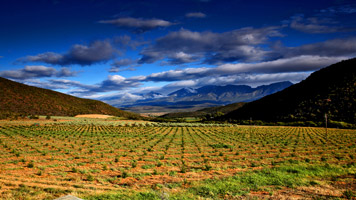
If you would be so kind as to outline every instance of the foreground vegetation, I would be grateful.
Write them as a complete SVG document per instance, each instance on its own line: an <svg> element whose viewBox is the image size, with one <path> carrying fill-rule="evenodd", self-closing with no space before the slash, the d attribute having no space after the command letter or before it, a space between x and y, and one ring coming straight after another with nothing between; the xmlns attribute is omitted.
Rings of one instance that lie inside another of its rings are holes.
<svg viewBox="0 0 356 200"><path fill-rule="evenodd" d="M88 199L217 199L252 198L276 197L294 194L302 198L341 198L350 199L354 197L356 173L355 157L356 153L356 130L330 129L327 134L323 128L243 126L222 126L210 125L206 127L196 126L189 127L183 124L159 124L143 122L131 122L123 123L116 121L83 119L75 121L58 121L34 126L22 124L0 124L0 199L51 199L68 194Z"/></svg>
<svg viewBox="0 0 356 200"><path fill-rule="evenodd" d="M335 165L331 166L327 164L323 165L297 164L285 164L272 168L266 168L262 170L249 171L239 173L231 177L220 179L210 179L199 182L188 183L178 186L187 186L178 192L172 192L176 185L165 185L170 189L165 189L163 185L159 185L154 189L143 191L132 191L128 192L123 190L119 192L87 196L86 198L90 200L121 199L194 199L202 198L211 199L231 199L242 198L259 199L273 197L280 199L285 198L299 192L297 187L303 187L304 190L309 187L309 192L316 188L321 188L329 183L333 184L337 181L349 181L355 178L355 166L349 165L340 167ZM324 193L316 193L300 195L294 195L302 199L350 199L354 198L356 194L353 188L343 185L338 185L339 191L331 190ZM281 189L288 194L281 194ZM349 179L344 177L352 177Z"/></svg>

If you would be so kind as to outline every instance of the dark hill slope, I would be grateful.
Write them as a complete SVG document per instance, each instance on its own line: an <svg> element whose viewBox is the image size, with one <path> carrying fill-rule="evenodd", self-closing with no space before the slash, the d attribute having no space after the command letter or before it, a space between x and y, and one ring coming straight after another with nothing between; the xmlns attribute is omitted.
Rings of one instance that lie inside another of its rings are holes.
<svg viewBox="0 0 356 200"><path fill-rule="evenodd" d="M19 83L0 77L0 114L4 115L9 114L21 114L44 115L70 116L74 116L78 114L105 114L130 118L135 118L139 115L123 111L99 101L79 98L61 93L46 89L39 88Z"/></svg>
<svg viewBox="0 0 356 200"><path fill-rule="evenodd" d="M201 109L193 112L185 112L169 113L162 116L160 117L167 118L177 118L196 117L203 117L209 114L213 115L214 114L220 112L224 114L228 113L241 107L246 103L240 102L242 103L235 103L224 106L213 107Z"/></svg>
<svg viewBox="0 0 356 200"><path fill-rule="evenodd" d="M247 104L241 108L231 112L222 118L226 119L243 120L252 117L253 119L269 121L290 121L303 120L322 121L326 112L331 120L338 121L342 121L352 123L356 123L356 58L348 60L343 61L322 69L311 74L307 79L284 90Z"/></svg>

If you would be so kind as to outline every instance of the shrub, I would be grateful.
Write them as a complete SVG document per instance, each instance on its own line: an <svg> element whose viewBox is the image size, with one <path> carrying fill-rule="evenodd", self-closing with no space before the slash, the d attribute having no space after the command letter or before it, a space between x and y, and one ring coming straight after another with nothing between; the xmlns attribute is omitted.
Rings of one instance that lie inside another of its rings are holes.
<svg viewBox="0 0 356 200"><path fill-rule="evenodd" d="M130 176L130 175L127 171L123 171L121 176L122 178L126 178Z"/></svg>
<svg viewBox="0 0 356 200"><path fill-rule="evenodd" d="M133 168L136 168L137 166L137 161L135 159L131 164L132 169Z"/></svg>
<svg viewBox="0 0 356 200"><path fill-rule="evenodd" d="M88 181L94 181L94 177L90 174L89 174L86 179Z"/></svg>
<svg viewBox="0 0 356 200"><path fill-rule="evenodd" d="M31 163L28 163L27 168L33 168L34 167L34 163L33 162L29 162Z"/></svg>
<svg viewBox="0 0 356 200"><path fill-rule="evenodd" d="M212 166L207 164L204 166L204 170L207 171L211 170L212 168Z"/></svg>
<svg viewBox="0 0 356 200"><path fill-rule="evenodd" d="M356 196L356 194L353 194L355 193L351 190L347 190L343 192L343 196L348 199L354 199L352 198Z"/></svg>
<svg viewBox="0 0 356 200"><path fill-rule="evenodd" d="M77 173L79 171L74 167L73 166L72 171L73 173Z"/></svg>
<svg viewBox="0 0 356 200"><path fill-rule="evenodd" d="M30 117L28 118L33 119L39 119L39 116L37 115L30 115Z"/></svg>
<svg viewBox="0 0 356 200"><path fill-rule="evenodd" d="M221 144L212 144L208 145L211 146L213 148L232 148L232 146L230 145L219 143Z"/></svg>
<svg viewBox="0 0 356 200"><path fill-rule="evenodd" d="M160 167L162 166L162 162L158 161L160 162L157 162L156 166L159 167Z"/></svg>

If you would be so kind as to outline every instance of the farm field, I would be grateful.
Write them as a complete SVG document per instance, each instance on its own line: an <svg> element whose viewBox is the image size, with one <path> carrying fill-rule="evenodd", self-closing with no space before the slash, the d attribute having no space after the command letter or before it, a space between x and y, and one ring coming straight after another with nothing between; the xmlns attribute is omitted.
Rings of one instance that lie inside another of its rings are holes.
<svg viewBox="0 0 356 200"><path fill-rule="evenodd" d="M104 121L97 122L93 121L66 121L38 126L31 126L24 124L4 124L0 126L0 199L52 199L68 194L87 199L206 199L272 198L282 199L291 195L296 199L331 198L350 199L354 198L356 187L356 130L328 129L328 135L323 128L293 127L233 126L229 127L209 126L189 126L173 124L156 124L140 123L127 125Z"/></svg>

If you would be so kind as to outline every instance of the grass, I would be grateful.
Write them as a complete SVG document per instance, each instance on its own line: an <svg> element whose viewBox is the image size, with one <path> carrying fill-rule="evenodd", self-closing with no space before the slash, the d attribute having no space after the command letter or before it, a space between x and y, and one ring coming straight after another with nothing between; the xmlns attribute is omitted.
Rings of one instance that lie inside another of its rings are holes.
<svg viewBox="0 0 356 200"><path fill-rule="evenodd" d="M174 188L175 190L180 192L165 191L161 189L156 190L136 191L121 191L118 193L103 194L90 196L85 196L84 198L89 200L120 199L206 199L216 199L237 198L247 194L251 191L268 191L272 192L283 187L292 188L300 186L310 186L319 185L314 179L332 179L339 176L350 174L354 174L356 169L356 165L350 166L340 166L327 164L323 165L295 164L283 165L278 167L252 171L242 172L234 176L222 179L212 179L191 183L191 186L186 189L182 188L182 184ZM343 197L350 199L355 196L354 192L351 190L345 190L343 193Z"/></svg>
<svg viewBox="0 0 356 200"><path fill-rule="evenodd" d="M268 169L264 169L260 171L255 171L240 173L239 175L220 180L207 180L200 184L189 189L190 192L198 196L210 198L218 198L226 195L235 196L243 195L252 190L254 191L263 190L265 186L280 186L292 188L299 186L307 186L312 184L313 177L323 178L342 175L348 171L343 168L336 166L331 167L330 165L319 166L299 165L292 165L288 166L284 166Z"/></svg>
<svg viewBox="0 0 356 200"><path fill-rule="evenodd" d="M20 184L17 189L13 190L10 191L6 193L2 193L0 196L1 199L49 199L53 199L57 197L59 197L72 192L71 190L64 190L52 188L42 188L34 186L32 187L21 184Z"/></svg>

